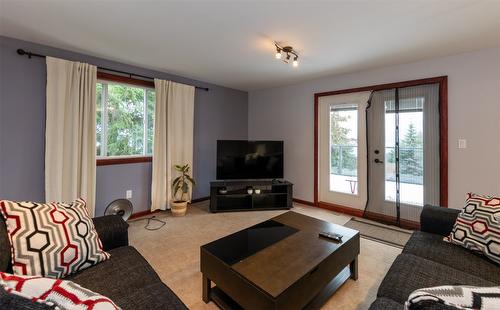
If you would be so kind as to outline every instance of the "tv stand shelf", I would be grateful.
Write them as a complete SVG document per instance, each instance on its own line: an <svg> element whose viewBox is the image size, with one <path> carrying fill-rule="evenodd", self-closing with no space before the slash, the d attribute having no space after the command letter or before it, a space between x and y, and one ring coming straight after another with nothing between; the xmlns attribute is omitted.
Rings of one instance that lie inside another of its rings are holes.
<svg viewBox="0 0 500 310"><path fill-rule="evenodd" d="M234 181L215 181L210 183L211 192L210 199L210 212L217 212L242 211L257 210L265 210L288 209L292 208L293 184L287 181L253 180L236 180ZM249 188L261 190L260 194L248 194L247 189ZM225 189L226 193L220 192Z"/></svg>

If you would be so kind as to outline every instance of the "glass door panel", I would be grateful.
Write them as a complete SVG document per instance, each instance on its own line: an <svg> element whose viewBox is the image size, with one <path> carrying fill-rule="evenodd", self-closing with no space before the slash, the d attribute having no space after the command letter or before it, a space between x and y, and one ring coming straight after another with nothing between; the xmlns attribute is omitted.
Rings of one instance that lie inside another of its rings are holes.
<svg viewBox="0 0 500 310"><path fill-rule="evenodd" d="M400 202L404 204L423 206L424 195L423 178L423 102L424 98L419 97L400 100L399 117L399 129L398 133L400 146L399 150L400 174ZM393 100L385 102L385 156L386 160L385 171L385 200L395 202L396 198L396 117Z"/></svg>
<svg viewBox="0 0 500 310"><path fill-rule="evenodd" d="M330 191L338 192L355 195L358 195L358 177L357 173L358 169L358 106L354 104L352 105L332 106L330 109L330 180Z"/></svg>

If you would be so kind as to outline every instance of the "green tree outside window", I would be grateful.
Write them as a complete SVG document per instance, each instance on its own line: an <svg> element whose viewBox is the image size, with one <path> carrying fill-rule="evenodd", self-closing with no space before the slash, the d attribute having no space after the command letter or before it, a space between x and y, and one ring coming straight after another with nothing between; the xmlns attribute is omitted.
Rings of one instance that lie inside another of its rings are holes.
<svg viewBox="0 0 500 310"><path fill-rule="evenodd" d="M153 137L155 94L154 90L122 84L104 83L98 83L96 91L97 95L96 136L96 142L97 156L118 156L151 155L153 148ZM106 143L106 154L103 153L104 148L102 143ZM106 115L106 119L104 119L103 111L107 111Z"/></svg>

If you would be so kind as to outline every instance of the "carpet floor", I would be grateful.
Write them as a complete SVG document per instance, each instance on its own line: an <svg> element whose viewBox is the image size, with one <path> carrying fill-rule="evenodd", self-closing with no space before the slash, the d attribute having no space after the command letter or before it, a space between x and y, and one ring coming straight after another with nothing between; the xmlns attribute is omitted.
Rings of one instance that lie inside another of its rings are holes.
<svg viewBox="0 0 500 310"><path fill-rule="evenodd" d="M229 234L271 218L287 211L259 211L224 213L213 214L208 212L208 201L191 205L186 216L177 218L171 216L169 212L154 213L157 218L166 221L166 225L159 230L151 231L144 228L147 217L130 221L129 236L130 242L150 263L162 279L183 301L191 309L219 309L212 302L205 304L201 298L200 246ZM357 281L349 279L326 303L322 309L367 309L375 299L378 286L394 260L401 250L395 247L370 240L361 237L361 252L359 258L359 277ZM294 204L293 211L314 217L337 224L344 225L352 218L329 211L298 204Z"/></svg>

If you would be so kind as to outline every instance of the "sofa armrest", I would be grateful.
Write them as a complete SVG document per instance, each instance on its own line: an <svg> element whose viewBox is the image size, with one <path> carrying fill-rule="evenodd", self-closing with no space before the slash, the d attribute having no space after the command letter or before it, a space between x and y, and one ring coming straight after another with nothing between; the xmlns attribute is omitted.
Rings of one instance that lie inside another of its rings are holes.
<svg viewBox="0 0 500 310"><path fill-rule="evenodd" d="M420 219L421 231L446 236L451 232L460 210L447 208L436 206L429 205L425 205L421 213Z"/></svg>
<svg viewBox="0 0 500 310"><path fill-rule="evenodd" d="M94 224L100 239L103 245L103 249L106 251L119 247L124 246L128 246L128 229L129 225L123 220L121 216L117 215L107 215L109 216L104 216L93 218Z"/></svg>

